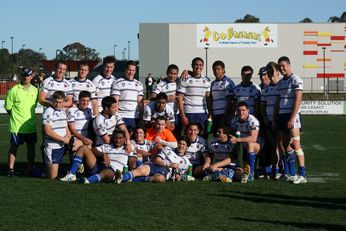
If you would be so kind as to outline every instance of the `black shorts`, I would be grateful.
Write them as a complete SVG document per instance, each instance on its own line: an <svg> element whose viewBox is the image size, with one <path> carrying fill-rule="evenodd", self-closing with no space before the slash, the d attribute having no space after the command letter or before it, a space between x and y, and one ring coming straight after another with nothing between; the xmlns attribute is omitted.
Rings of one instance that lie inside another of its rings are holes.
<svg viewBox="0 0 346 231"><path fill-rule="evenodd" d="M36 132L32 133L25 133L27 134L21 133L17 133L11 132L10 135L10 143L14 145L19 146L25 143L32 144L38 143L37 142L37 134Z"/></svg>

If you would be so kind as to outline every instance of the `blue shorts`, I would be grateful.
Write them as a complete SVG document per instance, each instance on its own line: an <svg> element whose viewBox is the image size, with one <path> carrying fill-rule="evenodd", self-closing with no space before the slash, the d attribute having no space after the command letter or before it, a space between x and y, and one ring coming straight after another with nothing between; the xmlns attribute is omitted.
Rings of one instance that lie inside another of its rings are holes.
<svg viewBox="0 0 346 231"><path fill-rule="evenodd" d="M287 113L285 114L279 114L278 122L277 126L279 131L287 133L289 133L290 129L287 128L287 123L290 118L291 114L292 113ZM301 123L301 114L299 113L298 112L295 118L294 127L295 128L300 128L300 130L302 126Z"/></svg>
<svg viewBox="0 0 346 231"><path fill-rule="evenodd" d="M93 175L98 173L105 169L110 169L113 173L113 174L115 173L114 169L109 166L107 167L104 165L102 161L97 161L93 168L89 170L89 175Z"/></svg>
<svg viewBox="0 0 346 231"><path fill-rule="evenodd" d="M146 163L143 165L149 165L150 167L150 171L149 176L152 176L157 174L164 175L166 177L169 172L167 168L165 167L160 166L153 163Z"/></svg>
<svg viewBox="0 0 346 231"><path fill-rule="evenodd" d="M45 162L45 163L50 164L60 164L62 162L64 154L65 154L65 147L54 149L47 147L43 146L43 151Z"/></svg>
<svg viewBox="0 0 346 231"><path fill-rule="evenodd" d="M32 133L26 133L28 134L21 133L17 133L11 132L10 135L10 143L14 145L19 146L25 143L32 144L38 143L37 142L37 134L36 132Z"/></svg>
<svg viewBox="0 0 346 231"><path fill-rule="evenodd" d="M138 127L138 119L130 118L123 118L123 120L129 132L133 131L132 132Z"/></svg>
<svg viewBox="0 0 346 231"><path fill-rule="evenodd" d="M207 119L208 119L208 115L205 113L187 113L185 114L189 121L191 124L191 122L196 123L200 125L202 130L206 127Z"/></svg>

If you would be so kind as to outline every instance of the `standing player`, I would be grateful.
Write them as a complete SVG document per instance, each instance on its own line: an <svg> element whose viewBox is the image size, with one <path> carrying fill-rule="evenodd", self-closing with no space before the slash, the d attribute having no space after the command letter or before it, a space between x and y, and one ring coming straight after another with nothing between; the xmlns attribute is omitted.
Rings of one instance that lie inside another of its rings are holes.
<svg viewBox="0 0 346 231"><path fill-rule="evenodd" d="M290 61L288 57L283 56L279 58L278 63L280 67L280 71L283 77L277 84L277 88L280 94L278 118L278 128L280 132L280 137L286 152L286 157L288 165L290 177L288 179L295 184L306 183L305 162L304 152L301 147L300 140L301 119L299 111L302 99L303 91L303 80L292 72ZM295 155L297 155L299 168L298 169L298 177L295 172Z"/></svg>
<svg viewBox="0 0 346 231"><path fill-rule="evenodd" d="M113 83L112 88L112 96L118 101L120 106L119 109L119 113L122 117L128 129L133 130L138 126L142 119L144 107L143 98L143 85L138 80L134 79L135 73L136 75L137 63L131 60L126 62L125 73L125 77L117 80Z"/></svg>
<svg viewBox="0 0 346 231"><path fill-rule="evenodd" d="M9 126L9 131L11 136L10 147L8 153L8 176L10 177L15 175L14 166L17 154L17 148L25 142L27 145L27 166L26 173L31 174L34 166L35 158L35 145L37 141L35 108L36 108L38 101L38 89L29 83L33 78L33 71L28 68L23 68L21 75L21 81L9 90L5 99L5 109L10 117Z"/></svg>
<svg viewBox="0 0 346 231"><path fill-rule="evenodd" d="M62 91L66 95L66 99L63 103L63 108L68 108L72 106L73 96L72 88L68 80L64 79L64 73L65 75L67 69L67 65L65 62L59 61L56 66L56 70L53 76L51 76L45 79L42 84L41 87L39 94L39 100L40 104L46 107L50 107L53 106L53 93L56 91Z"/></svg>
<svg viewBox="0 0 346 231"><path fill-rule="evenodd" d="M89 123L93 117L92 116L92 112L90 108L88 107L90 102L91 95L90 92L86 91L81 91L79 94L79 101L76 106L73 107L68 109L67 114L68 127L71 133L76 139L74 143L74 148L73 146L74 151L78 149L80 146L85 145L89 145L90 148L92 144L93 143L91 139L89 139Z"/></svg>
<svg viewBox="0 0 346 231"><path fill-rule="evenodd" d="M233 97L233 93L235 85L231 79L225 75L225 65L222 61L218 60L213 63L213 71L215 78L215 80L211 82L211 99L212 109L211 113L212 117L212 131L215 137L217 128L222 124L226 124L228 122L228 118L232 117Z"/></svg>
<svg viewBox="0 0 346 231"><path fill-rule="evenodd" d="M234 87L234 98L233 111L235 111L239 102L245 102L248 106L250 114L254 115L256 117L260 116L259 115L259 107L261 90L260 90L259 86L251 82L251 80L253 73L253 69L249 66L243 66L241 70L242 82Z"/></svg>
<svg viewBox="0 0 346 231"><path fill-rule="evenodd" d="M46 164L47 172L47 177L51 179L55 179L58 175L59 165L62 161L65 150L64 144L69 144L71 135L68 129L67 122L67 116L64 109L65 96L64 92L60 91L55 91L52 97L53 99L53 107L47 107L42 116L42 120L44 136L44 142L42 147L44 160Z"/></svg>
<svg viewBox="0 0 346 231"><path fill-rule="evenodd" d="M189 123L198 123L201 127L205 137L207 134L206 129L204 129L207 122L208 114L208 110L210 113L210 80L206 77L202 76L202 72L204 64L203 58L197 57L192 60L192 73L184 80L182 80L180 85L177 90L177 97L181 124L186 128Z"/></svg>
<svg viewBox="0 0 346 231"><path fill-rule="evenodd" d="M96 95L96 88L92 82L87 77L89 73L89 64L85 62L81 62L78 67L78 75L74 78L69 81L71 85L73 93L73 102L75 106L79 101L79 95L81 91L86 91L90 92L91 96L91 104L93 113L95 116L99 114L98 107L98 103Z"/></svg>
<svg viewBox="0 0 346 231"><path fill-rule="evenodd" d="M242 179L242 183L246 183L248 180L253 181L254 179L254 175L256 156L260 150L260 145L258 142L259 126L259 122L256 117L250 114L248 105L244 102L240 102L237 106L236 115L231 122L231 127L233 134L237 131L240 131L240 138L235 137L231 135L231 139L232 144L243 143L243 156L246 161L244 162L246 163L244 169L250 168L249 174L244 175L244 179Z"/></svg>
<svg viewBox="0 0 346 231"><path fill-rule="evenodd" d="M116 60L114 56L106 56L103 60L103 69L102 74L99 75L95 77L92 81L94 85L96 88L96 94L98 101L99 113L102 109L102 105L101 103L103 98L107 96L110 96L111 92L112 85L115 80L115 78L112 74L114 70L115 66Z"/></svg>

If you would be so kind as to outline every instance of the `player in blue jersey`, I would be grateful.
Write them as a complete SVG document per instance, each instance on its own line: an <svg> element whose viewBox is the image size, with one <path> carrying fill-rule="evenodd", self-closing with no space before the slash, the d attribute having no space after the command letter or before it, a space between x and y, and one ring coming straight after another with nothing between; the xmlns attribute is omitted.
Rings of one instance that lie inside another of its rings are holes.
<svg viewBox="0 0 346 231"><path fill-rule="evenodd" d="M280 71L283 77L277 84L277 88L280 94L278 102L278 128L280 132L280 137L286 152L286 157L288 165L290 177L288 179L295 184L306 183L305 162L304 152L303 152L300 141L300 135L301 123L300 108L303 92L303 80L292 72L291 65L289 58L285 56L279 57L278 63L280 67ZM297 155L299 168L298 169L298 175L296 175L295 168L295 163L296 157Z"/></svg>

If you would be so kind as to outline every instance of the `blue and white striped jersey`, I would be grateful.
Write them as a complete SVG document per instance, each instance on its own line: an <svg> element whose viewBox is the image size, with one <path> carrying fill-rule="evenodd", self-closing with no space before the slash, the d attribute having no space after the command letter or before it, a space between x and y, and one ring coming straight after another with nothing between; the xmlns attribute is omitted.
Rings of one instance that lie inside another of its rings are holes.
<svg viewBox="0 0 346 231"><path fill-rule="evenodd" d="M276 102L279 95L279 93L277 89L277 85L275 84L271 84L262 89L261 99L261 103L264 103L266 106L266 116L269 121L272 121Z"/></svg>
<svg viewBox="0 0 346 231"><path fill-rule="evenodd" d="M161 93L165 93L167 96L176 95L177 87L177 81L171 82L170 82L166 79L164 79L158 83L153 91L153 92L157 94ZM178 109L177 104L174 102L168 102L169 106L173 108L176 113L177 113Z"/></svg>
<svg viewBox="0 0 346 231"><path fill-rule="evenodd" d="M109 96L111 95L111 91L112 85L115 80L115 78L112 74L110 77L106 78L101 75L97 75L92 81L92 82L96 88L96 94L98 101L99 111L103 110L102 109L102 105L101 104L102 100L105 96Z"/></svg>
<svg viewBox="0 0 346 231"><path fill-rule="evenodd" d="M210 80L206 77L195 77L189 76L185 81L181 81L181 84L178 86L177 93L182 94L184 95L183 99L184 105L184 112L187 113L207 113L206 94L210 92L210 84L211 86Z"/></svg>
<svg viewBox="0 0 346 231"><path fill-rule="evenodd" d="M93 124L93 128L95 132L97 137L96 144L95 143L96 146L102 144L103 144L102 136L107 135L105 134L112 135L113 132L115 128L124 123L121 116L117 113L118 114L113 115L109 118L107 118L101 113L94 119Z"/></svg>
<svg viewBox="0 0 346 231"><path fill-rule="evenodd" d="M279 90L280 96L280 105L279 114L282 114L291 113L292 111L295 99L295 91L302 91L303 89L303 82L301 78L296 75L292 74L287 78L283 78L278 82L277 87L278 92Z"/></svg>
<svg viewBox="0 0 346 231"><path fill-rule="evenodd" d="M112 144L104 144L95 148L97 149L97 150L108 155L108 157L110 160L110 166L114 171L118 170L123 171L123 167L126 166L127 166L129 156L133 156L133 153L127 153L125 150L124 146L117 148Z"/></svg>
<svg viewBox="0 0 346 231"><path fill-rule="evenodd" d="M150 152L154 147L155 143L151 141L147 140L143 140L145 141L143 143L139 143L134 140L131 140L132 147L133 146L137 147L138 150L141 150L146 152ZM150 158L148 157L141 157L143 158L139 158L137 159L142 159L142 162L145 163L150 161ZM139 154L137 153L137 155L141 155Z"/></svg>
<svg viewBox="0 0 346 231"><path fill-rule="evenodd" d="M213 115L221 115L225 113L227 108L227 100L229 96L233 96L233 92L235 87L234 83L229 77L225 76L220 80L215 80L211 82L211 89L212 103Z"/></svg>
<svg viewBox="0 0 346 231"><path fill-rule="evenodd" d="M166 118L169 122L174 123L175 121L174 111L167 103L166 106L162 112L158 112L156 109L156 103L154 102L150 102L149 104L145 106L144 111L143 117L143 121L149 122L156 119L157 117L162 116Z"/></svg>
<svg viewBox="0 0 346 231"><path fill-rule="evenodd" d="M130 80L123 78L119 78L113 83L112 88L112 96L119 96L119 114L124 118L139 118L138 102L138 98L139 96L143 96L143 85L137 80L136 79Z"/></svg>
<svg viewBox="0 0 346 231"><path fill-rule="evenodd" d="M234 91L234 98L237 103L242 102L246 102L249 108L250 112L250 114L254 114L255 112L255 103L256 101L260 101L261 94L261 90L259 86L256 84L252 83L249 85L245 85L239 84L235 86Z"/></svg>
<svg viewBox="0 0 346 231"><path fill-rule="evenodd" d="M47 93L46 100L50 102L53 102L53 98L52 97L55 91L61 91L65 93L65 96L72 95L73 95L72 87L71 86L68 80L64 79L63 79L60 81L55 80L52 76L50 76L43 81L41 85L40 91Z"/></svg>
<svg viewBox="0 0 346 231"><path fill-rule="evenodd" d="M168 165L174 163L179 165L179 167L177 170L177 172L181 174L186 173L190 164L191 164L187 157L185 155L183 156L179 156L176 151L168 147L165 147L159 152L158 157L159 157Z"/></svg>
<svg viewBox="0 0 346 231"><path fill-rule="evenodd" d="M205 140L201 137L197 137L196 141L192 142L191 143L187 150L185 155L189 160L192 164L194 164L201 165L203 162L203 154L204 152L208 152L207 149L207 145Z"/></svg>
<svg viewBox="0 0 346 231"><path fill-rule="evenodd" d="M82 110L80 109L76 106L73 107L68 109L67 112L67 119L68 123L74 123L76 131L85 137L88 137L88 129L90 120L93 118L91 109L89 108L84 109L86 110Z"/></svg>
<svg viewBox="0 0 346 231"><path fill-rule="evenodd" d="M213 160L212 163L216 163L224 160L229 157L230 159L234 151L234 146L229 139L226 143L224 143L220 142L217 138L213 138L213 139L209 141L208 147L209 151L213 156Z"/></svg>
<svg viewBox="0 0 346 231"><path fill-rule="evenodd" d="M67 132L67 116L64 109L58 110L53 108L53 107L50 107L46 108L42 115L42 122L43 126L46 125L50 125L53 131L58 134L58 135L63 137L66 136ZM54 140L46 135L44 141L44 146L54 149L63 148L64 144L65 143Z"/></svg>
<svg viewBox="0 0 346 231"><path fill-rule="evenodd" d="M82 91L86 91L90 92L91 96L91 99L97 99L96 94L96 88L92 81L88 79L83 80L79 80L78 81L77 76L69 81L72 88L73 94L73 102L76 103L79 101L79 93Z"/></svg>
<svg viewBox="0 0 346 231"><path fill-rule="evenodd" d="M233 131L240 131L241 135L241 137L245 137L249 136L251 131L254 130L258 130L259 132L259 122L256 117L250 114L249 114L248 118L244 121L240 121L239 116L237 115L233 118L231 122L231 126L230 126Z"/></svg>

